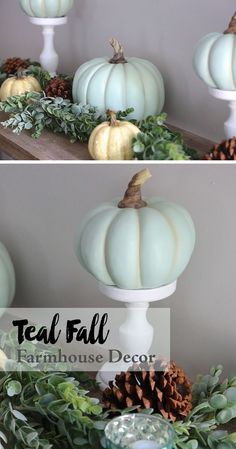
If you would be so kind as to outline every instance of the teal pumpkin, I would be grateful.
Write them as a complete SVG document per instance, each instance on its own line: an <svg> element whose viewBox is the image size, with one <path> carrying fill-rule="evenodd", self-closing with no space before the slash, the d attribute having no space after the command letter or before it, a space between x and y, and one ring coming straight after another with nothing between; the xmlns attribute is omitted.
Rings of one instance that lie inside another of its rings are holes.
<svg viewBox="0 0 236 449"><path fill-rule="evenodd" d="M195 231L193 222L188 212L182 206L160 199L151 199L146 202L141 201L141 205L139 208L139 200L135 203L123 206L125 199L118 205L117 201L103 204L89 213L85 218L80 227L76 247L76 253L83 267L103 284L116 286L125 289L144 289L155 288L172 283L179 277L189 262L195 243ZM131 181L128 190L132 187Z"/></svg>
<svg viewBox="0 0 236 449"><path fill-rule="evenodd" d="M134 108L134 112L127 117L131 119L141 120L150 115L159 114L163 109L165 94L163 79L161 74L154 64L148 61L143 59L133 57L129 58L124 58L123 48L114 38L111 42L115 52L113 59L105 58L96 58L82 65L78 70L75 75L73 83L73 99L75 103L89 104L96 107L103 112L109 109L115 112L130 108Z"/></svg>
<svg viewBox="0 0 236 449"><path fill-rule="evenodd" d="M66 16L69 11L72 7L74 3L74 0L20 0L20 4L24 12L28 15L32 17L45 18L57 18L61 17Z"/></svg>
<svg viewBox="0 0 236 449"><path fill-rule="evenodd" d="M14 297L15 293L15 274L13 265L10 257L7 250L4 245L0 241L0 308L4 308L8 307L11 303Z"/></svg>
<svg viewBox="0 0 236 449"><path fill-rule="evenodd" d="M194 70L201 80L205 82L209 87L228 91L232 91L236 90L236 21L236 14L232 19L228 29L226 30L224 34L215 32L216 33L211 33L201 39L196 48L194 55L193 62Z"/></svg>

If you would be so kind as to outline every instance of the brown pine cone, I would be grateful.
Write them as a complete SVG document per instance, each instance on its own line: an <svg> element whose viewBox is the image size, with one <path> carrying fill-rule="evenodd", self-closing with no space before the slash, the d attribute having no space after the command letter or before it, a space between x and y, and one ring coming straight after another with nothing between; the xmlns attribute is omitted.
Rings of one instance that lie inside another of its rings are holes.
<svg viewBox="0 0 236 449"><path fill-rule="evenodd" d="M25 69L29 67L29 65L30 65L28 60L23 59L16 57L12 57L14 58L9 58L4 62L3 67L3 72L7 74L7 75L16 74L16 72L20 69Z"/></svg>
<svg viewBox="0 0 236 449"><path fill-rule="evenodd" d="M173 423L177 420L181 420L187 416L192 409L192 399L191 384L183 370L177 366L173 361L168 365L163 363L161 366L162 371L157 371L157 365L151 365L148 371L147 365L139 365L134 366L129 370L116 376L115 381L109 383L109 387L103 392L103 402L106 409L123 409L134 406L140 406L140 409L148 408L152 408L155 413L160 413L166 419L170 419Z"/></svg>
<svg viewBox="0 0 236 449"><path fill-rule="evenodd" d="M62 97L63 99L67 99L71 100L72 98L72 87L70 82L69 81L59 77L55 77L50 80L45 89L45 92L48 97Z"/></svg>
<svg viewBox="0 0 236 449"><path fill-rule="evenodd" d="M220 144L219 145L215 145L212 150L208 153L205 154L204 159L207 160L223 160L221 161L228 160L236 160L236 137L232 137L234 138L224 141Z"/></svg>

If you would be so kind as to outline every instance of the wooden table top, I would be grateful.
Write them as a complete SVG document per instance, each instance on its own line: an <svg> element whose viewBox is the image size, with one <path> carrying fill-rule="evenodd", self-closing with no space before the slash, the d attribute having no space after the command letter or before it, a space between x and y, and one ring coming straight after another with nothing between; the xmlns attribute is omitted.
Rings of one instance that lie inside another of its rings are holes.
<svg viewBox="0 0 236 449"><path fill-rule="evenodd" d="M77 143L72 144L65 135L53 134L51 131L45 130L40 138L36 140L31 137L30 132L24 132L20 135L14 134L11 129L6 129L0 125L0 152L4 153L14 160L51 161L56 161L61 160L65 161L82 160L92 161L87 149L87 144ZM187 131L179 129L170 125L171 128L181 132L183 134L185 142L189 147L196 150L201 157L205 152L210 150L213 145L212 141L200 137ZM4 121L8 116L4 113L0 113L0 121Z"/></svg>

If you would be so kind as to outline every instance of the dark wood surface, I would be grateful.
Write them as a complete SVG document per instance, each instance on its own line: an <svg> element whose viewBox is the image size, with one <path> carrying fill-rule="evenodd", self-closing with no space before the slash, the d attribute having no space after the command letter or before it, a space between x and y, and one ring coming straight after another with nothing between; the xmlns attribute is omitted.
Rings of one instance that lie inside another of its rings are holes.
<svg viewBox="0 0 236 449"><path fill-rule="evenodd" d="M13 133L11 129L5 129L0 124L0 152L4 153L13 160L30 160L35 161L39 160L50 161L65 160L63 161L84 160L92 160L87 149L87 145L79 143L71 144L65 136L53 133L45 130L39 140L32 139L29 132L24 132L19 136ZM200 137L187 131L174 127L170 125L170 127L183 133L186 145L194 149L199 153L200 157L213 146L213 142L209 140ZM0 113L0 122L6 119L7 115L3 113Z"/></svg>

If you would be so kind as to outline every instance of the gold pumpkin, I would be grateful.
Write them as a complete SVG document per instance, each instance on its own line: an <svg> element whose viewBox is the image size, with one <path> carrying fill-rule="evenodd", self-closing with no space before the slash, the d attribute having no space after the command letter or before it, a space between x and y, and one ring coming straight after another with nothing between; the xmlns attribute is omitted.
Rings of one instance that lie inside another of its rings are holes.
<svg viewBox="0 0 236 449"><path fill-rule="evenodd" d="M133 139L140 131L138 127L131 123L126 121L120 121L116 119L116 113L109 111L111 122L104 122L95 128L90 137L88 146L89 148L89 152L93 159L98 160L132 160L134 155L132 148L132 143Z"/></svg>
<svg viewBox="0 0 236 449"><path fill-rule="evenodd" d="M38 92L42 91L42 89L39 83L35 77L31 76L24 76L21 71L19 71L16 76L6 79L2 85L0 91L0 97L1 101L5 101L8 98L16 95L20 95L25 93L28 92Z"/></svg>

